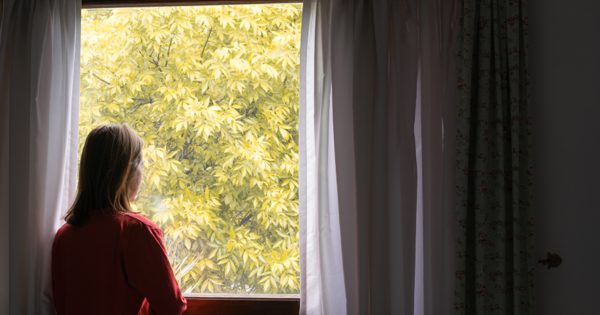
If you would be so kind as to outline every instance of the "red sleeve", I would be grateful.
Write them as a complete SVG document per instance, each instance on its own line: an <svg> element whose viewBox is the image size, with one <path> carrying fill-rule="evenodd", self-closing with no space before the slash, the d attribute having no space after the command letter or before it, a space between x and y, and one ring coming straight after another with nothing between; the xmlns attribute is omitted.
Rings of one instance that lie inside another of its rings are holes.
<svg viewBox="0 0 600 315"><path fill-rule="evenodd" d="M158 229L144 226L141 232L137 233L132 233L128 248L124 254L124 260L128 283L138 290L144 295L146 299L139 314L166 315L172 315L181 314L187 309L187 304L185 299L182 295L173 273L162 238L162 232Z"/></svg>

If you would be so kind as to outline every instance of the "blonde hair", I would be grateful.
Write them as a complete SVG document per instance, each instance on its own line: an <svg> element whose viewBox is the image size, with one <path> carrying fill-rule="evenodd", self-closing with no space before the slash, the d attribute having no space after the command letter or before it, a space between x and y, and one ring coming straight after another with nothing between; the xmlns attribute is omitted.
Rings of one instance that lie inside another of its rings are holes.
<svg viewBox="0 0 600 315"><path fill-rule="evenodd" d="M142 150L144 142L128 125L101 125L92 130L87 137L81 155L79 170L79 178L76 198L73 204L65 216L67 223L78 226L85 224L91 212L96 209L104 209L115 214L121 212L132 212L129 201L130 183L135 170L142 161Z"/></svg>

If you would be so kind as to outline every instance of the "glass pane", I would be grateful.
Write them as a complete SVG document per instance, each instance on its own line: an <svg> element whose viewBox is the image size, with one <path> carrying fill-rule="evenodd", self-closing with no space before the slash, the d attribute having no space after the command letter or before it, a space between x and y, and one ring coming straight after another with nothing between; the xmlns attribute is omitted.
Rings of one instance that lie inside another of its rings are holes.
<svg viewBox="0 0 600 315"><path fill-rule="evenodd" d="M267 294L299 293L298 169L299 56L302 4L274 4L250 6L196 6L82 10L81 50L80 151L88 133L98 124L127 123L145 140L145 165L143 186L133 208L161 226L174 271L183 292L204 293Z"/></svg>

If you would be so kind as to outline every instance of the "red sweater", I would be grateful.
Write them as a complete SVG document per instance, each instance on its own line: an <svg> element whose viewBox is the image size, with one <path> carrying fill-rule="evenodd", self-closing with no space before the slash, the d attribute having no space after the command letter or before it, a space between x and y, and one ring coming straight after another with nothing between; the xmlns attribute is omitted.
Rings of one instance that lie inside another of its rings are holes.
<svg viewBox="0 0 600 315"><path fill-rule="evenodd" d="M66 224L59 229L55 237L52 253L52 278L54 301L58 315L100 314L123 315L147 314L166 315L180 315L187 307L172 271L162 239L162 232L154 223L140 215L129 214L108 215L96 209L82 228Z"/></svg>

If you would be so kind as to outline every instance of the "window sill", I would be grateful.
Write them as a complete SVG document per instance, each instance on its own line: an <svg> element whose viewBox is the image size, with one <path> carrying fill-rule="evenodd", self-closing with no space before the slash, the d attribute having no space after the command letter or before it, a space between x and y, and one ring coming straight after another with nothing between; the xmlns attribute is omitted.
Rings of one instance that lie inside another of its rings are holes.
<svg viewBox="0 0 600 315"><path fill-rule="evenodd" d="M184 315L210 315L214 314L225 315L259 314L264 315L298 315L300 306L300 299L299 295L245 295L223 294L183 294L188 302L188 308Z"/></svg>

